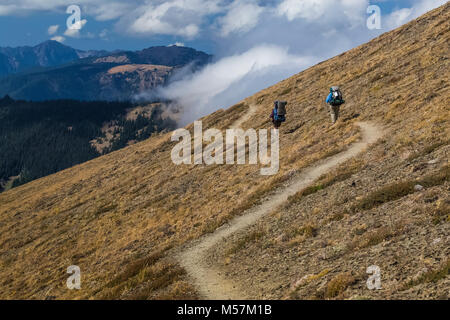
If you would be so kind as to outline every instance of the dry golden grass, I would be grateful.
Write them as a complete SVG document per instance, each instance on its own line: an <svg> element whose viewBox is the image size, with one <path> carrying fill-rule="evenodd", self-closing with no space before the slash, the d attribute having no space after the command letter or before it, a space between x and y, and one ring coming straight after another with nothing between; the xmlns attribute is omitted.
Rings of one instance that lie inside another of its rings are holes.
<svg viewBox="0 0 450 320"><path fill-rule="evenodd" d="M350 285L355 282L355 278L350 274L348 273L344 273L338 275L328 282L325 293L325 298L335 298L337 297L344 292L345 289Z"/></svg>
<svg viewBox="0 0 450 320"><path fill-rule="evenodd" d="M351 164L346 163L345 165L340 167L336 170L330 172L320 177L317 183L302 190L297 193L289 198L289 204L294 203L309 195L310 195L334 185L335 183L349 179L352 175L356 173L360 170L362 166L362 162L358 160L354 160Z"/></svg>
<svg viewBox="0 0 450 320"><path fill-rule="evenodd" d="M437 282L442 279L445 279L450 273L450 259L447 259L440 267L434 270L430 270L425 272L416 278L409 281L400 289L405 290L406 290L420 284L433 282Z"/></svg>
<svg viewBox="0 0 450 320"><path fill-rule="evenodd" d="M231 255L236 253L242 249L247 245L252 242L258 241L260 239L264 236L264 231L256 230L246 235L241 239L235 243L232 247L227 250L227 255Z"/></svg>
<svg viewBox="0 0 450 320"><path fill-rule="evenodd" d="M102 298L158 298L195 297L195 291L184 281L183 270L167 257L170 249L214 230L229 219L255 204L265 195L301 169L342 149L358 139L359 133L354 123L359 120L378 122L387 126L390 152L411 155L450 136L449 110L448 33L449 8L449 3L418 21L388 33L364 45L315 66L258 93L227 110L219 110L202 119L204 129L212 127L224 130L247 111L249 105L258 105L256 114L243 127L270 128L268 118L274 99L288 100L288 122L280 129L280 172L272 177L260 176L258 166L174 166L169 154L175 143L170 141L170 133L157 135L143 142L0 194L0 298L42 299L51 296L59 299ZM329 86L339 83L348 102L342 109L342 120L331 128L324 102ZM72 291L65 288L66 270L69 265L79 265L82 272L82 289ZM341 279L329 287L329 297L338 295L350 281ZM142 262L160 251L163 256L152 264ZM374 156L380 160L393 154L381 153ZM330 185L343 178L337 176L335 181L331 178ZM193 130L192 124L186 129Z"/></svg>
<svg viewBox="0 0 450 320"><path fill-rule="evenodd" d="M447 165L441 168L438 172L428 175L416 180L409 180L393 183L385 186L368 194L362 199L358 201L356 205L352 207L351 211L364 210L368 210L381 205L387 202L390 202L404 197L409 194L413 193L416 185L420 185L423 187L428 188L444 184L446 182L450 181L450 166Z"/></svg>
<svg viewBox="0 0 450 320"><path fill-rule="evenodd" d="M122 65L109 69L108 72L110 74L124 73L131 72L139 71L143 72L150 71L158 71L161 73L169 73L173 68L171 67L158 65L140 64L130 64L128 65Z"/></svg>

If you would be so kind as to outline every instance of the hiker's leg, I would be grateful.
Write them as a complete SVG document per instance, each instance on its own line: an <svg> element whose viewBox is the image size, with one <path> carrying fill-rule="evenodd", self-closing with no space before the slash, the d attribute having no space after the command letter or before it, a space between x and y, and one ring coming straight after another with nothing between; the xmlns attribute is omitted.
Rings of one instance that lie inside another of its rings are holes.
<svg viewBox="0 0 450 320"><path fill-rule="evenodd" d="M340 106L336 106L335 109L335 123L339 118L340 110Z"/></svg>
<svg viewBox="0 0 450 320"><path fill-rule="evenodd" d="M337 121L336 120L335 110L333 106L330 106L330 108L331 120L333 124Z"/></svg>

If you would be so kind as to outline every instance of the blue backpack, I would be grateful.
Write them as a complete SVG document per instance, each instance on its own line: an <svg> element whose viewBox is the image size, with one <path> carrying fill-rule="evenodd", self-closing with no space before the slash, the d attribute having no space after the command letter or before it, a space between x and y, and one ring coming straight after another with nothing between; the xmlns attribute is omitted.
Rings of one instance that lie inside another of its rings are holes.
<svg viewBox="0 0 450 320"><path fill-rule="evenodd" d="M278 115L278 112L276 108L274 110L274 121L276 121L285 122L286 120L286 119L285 115Z"/></svg>

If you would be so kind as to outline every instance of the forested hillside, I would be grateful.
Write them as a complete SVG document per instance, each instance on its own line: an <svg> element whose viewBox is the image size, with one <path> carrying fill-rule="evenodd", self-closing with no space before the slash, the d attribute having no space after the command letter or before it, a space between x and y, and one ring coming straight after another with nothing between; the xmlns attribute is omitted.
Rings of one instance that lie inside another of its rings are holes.
<svg viewBox="0 0 450 320"><path fill-rule="evenodd" d="M6 95L0 102L0 191L7 188L17 186L38 178L51 174L121 148L131 143L148 138L154 132L175 127L175 122L169 119L161 119L161 109L158 104L150 108L150 112L145 114L136 114L133 119L129 119L125 116L137 106L128 102L104 102L100 101L86 102L81 102L73 100L61 100L38 102L16 101ZM92 141L108 140L106 146L101 149L95 147ZM106 138L105 123L110 123L110 137Z"/></svg>

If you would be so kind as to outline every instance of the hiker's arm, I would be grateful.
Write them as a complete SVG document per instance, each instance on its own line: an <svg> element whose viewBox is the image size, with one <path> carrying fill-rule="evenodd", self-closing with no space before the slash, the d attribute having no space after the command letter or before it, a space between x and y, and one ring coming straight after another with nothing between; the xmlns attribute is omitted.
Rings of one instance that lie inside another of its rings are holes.
<svg viewBox="0 0 450 320"><path fill-rule="evenodd" d="M332 93L328 93L330 94L327 96L326 102L327 104L331 102L332 97Z"/></svg>

